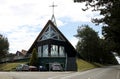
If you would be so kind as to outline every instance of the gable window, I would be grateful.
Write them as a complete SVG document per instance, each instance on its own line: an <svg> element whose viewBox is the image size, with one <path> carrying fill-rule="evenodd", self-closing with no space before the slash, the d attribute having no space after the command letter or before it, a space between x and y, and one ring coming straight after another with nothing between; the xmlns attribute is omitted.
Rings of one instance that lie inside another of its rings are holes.
<svg viewBox="0 0 120 79"><path fill-rule="evenodd" d="M60 33L56 31L56 29L49 24L48 26L43 33L39 39L39 40L43 40L52 39L57 40L64 41L64 39L60 34Z"/></svg>

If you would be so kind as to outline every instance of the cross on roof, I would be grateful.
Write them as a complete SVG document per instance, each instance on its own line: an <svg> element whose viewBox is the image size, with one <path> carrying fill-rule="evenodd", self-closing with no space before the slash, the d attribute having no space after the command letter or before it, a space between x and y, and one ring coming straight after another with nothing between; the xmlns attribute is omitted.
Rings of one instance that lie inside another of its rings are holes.
<svg viewBox="0 0 120 79"><path fill-rule="evenodd" d="M53 16L54 14L54 7L57 7L57 5L54 5L54 1L53 4L49 7L52 7L53 8L52 13L53 11Z"/></svg>
<svg viewBox="0 0 120 79"><path fill-rule="evenodd" d="M52 22L57 26L55 18L54 13L54 7L57 7L57 5L54 5L54 1L53 4L49 7L52 7L53 9L52 13L53 12L51 19Z"/></svg>

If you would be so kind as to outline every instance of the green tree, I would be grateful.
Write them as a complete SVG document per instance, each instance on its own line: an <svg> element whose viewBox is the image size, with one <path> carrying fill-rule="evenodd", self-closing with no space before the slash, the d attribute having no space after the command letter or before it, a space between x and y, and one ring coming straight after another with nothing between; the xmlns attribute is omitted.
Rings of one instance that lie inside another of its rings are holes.
<svg viewBox="0 0 120 79"><path fill-rule="evenodd" d="M83 58L88 61L93 62L94 61L99 62L100 60L100 50L99 37L97 33L98 32L96 32L91 28L87 25L82 25L82 26L78 28L76 37L79 39L79 40L76 46L77 51L78 51L82 58Z"/></svg>
<svg viewBox="0 0 120 79"><path fill-rule="evenodd" d="M29 65L36 66L38 66L38 56L36 48L34 48L32 52L32 55L30 59Z"/></svg>
<svg viewBox="0 0 120 79"><path fill-rule="evenodd" d="M111 47L111 51L115 51L116 52L120 55L120 14L119 16L120 12L120 0L74 0L74 2L86 2L86 7L87 8L83 9L85 11L89 9L89 8L93 8L93 11L100 11L100 15L104 16L102 17L104 18L101 18L97 19L99 18L95 18L91 21L94 23L98 24L102 23L103 25L102 31L106 41L108 41L114 43L114 45L112 49Z"/></svg>
<svg viewBox="0 0 120 79"><path fill-rule="evenodd" d="M101 54L101 59L100 63L105 64L118 64L118 63L114 55L113 56L113 52L111 52L111 48L114 48L112 46L112 42L109 42L103 39L100 39L100 48L102 53Z"/></svg>
<svg viewBox="0 0 120 79"><path fill-rule="evenodd" d="M1 59L6 56L7 52L8 54L9 47L9 43L7 38L0 34L0 59Z"/></svg>

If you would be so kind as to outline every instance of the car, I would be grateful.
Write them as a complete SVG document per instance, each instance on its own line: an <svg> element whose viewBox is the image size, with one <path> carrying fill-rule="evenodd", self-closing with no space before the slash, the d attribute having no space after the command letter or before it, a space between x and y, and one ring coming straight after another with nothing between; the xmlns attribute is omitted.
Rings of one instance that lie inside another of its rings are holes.
<svg viewBox="0 0 120 79"><path fill-rule="evenodd" d="M60 63L53 63L51 66L51 70L54 71L62 71L63 69Z"/></svg>
<svg viewBox="0 0 120 79"><path fill-rule="evenodd" d="M39 71L47 71L47 68L44 66L39 66Z"/></svg>
<svg viewBox="0 0 120 79"><path fill-rule="evenodd" d="M29 71L29 66L25 64L21 64L16 67L16 71Z"/></svg>
<svg viewBox="0 0 120 79"><path fill-rule="evenodd" d="M36 66L29 66L29 71L37 71L38 70Z"/></svg>

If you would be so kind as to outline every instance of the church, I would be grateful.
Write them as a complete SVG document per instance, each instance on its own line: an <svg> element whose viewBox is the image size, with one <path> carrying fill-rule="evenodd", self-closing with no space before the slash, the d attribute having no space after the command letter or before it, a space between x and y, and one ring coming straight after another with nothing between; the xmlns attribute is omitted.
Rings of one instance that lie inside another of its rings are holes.
<svg viewBox="0 0 120 79"><path fill-rule="evenodd" d="M49 72L51 69L52 64L57 63L59 63L64 71L77 71L76 56L77 52L76 51L72 45L61 32L57 27L54 15L53 13L51 20L48 20L48 21L42 30L39 34L38 36L35 40L30 48L27 53L28 54L30 55L31 54L33 49L36 48L37 50L38 55L39 59L39 65L42 66L46 67Z"/></svg>

